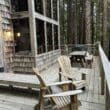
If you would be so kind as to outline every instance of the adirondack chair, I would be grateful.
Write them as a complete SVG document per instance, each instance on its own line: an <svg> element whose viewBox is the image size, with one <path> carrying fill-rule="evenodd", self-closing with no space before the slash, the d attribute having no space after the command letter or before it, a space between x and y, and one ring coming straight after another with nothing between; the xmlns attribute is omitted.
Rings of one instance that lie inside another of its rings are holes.
<svg viewBox="0 0 110 110"><path fill-rule="evenodd" d="M93 55L91 55L88 51L86 54L85 60L86 64L86 66L87 68L90 64L90 68L92 68L93 59Z"/></svg>
<svg viewBox="0 0 110 110"><path fill-rule="evenodd" d="M42 78L41 74L40 74L38 69L37 68L33 68L33 70L40 82L40 93L39 106L39 110L44 110L44 104L45 106L44 100L45 98L49 98L50 101L52 105L52 110L55 110L53 109L58 110L78 110L78 104L77 95L80 93L82 93L82 90L70 90L64 91L59 87L58 86L64 85L68 85L69 88L72 89L72 82L70 81L61 82L57 82L52 84L53 83L49 84L46 84ZM67 108L69 107L70 109Z"/></svg>
<svg viewBox="0 0 110 110"><path fill-rule="evenodd" d="M58 60L60 67L60 77L63 76L67 78L68 78L68 79L73 81L73 85L74 85L76 89L81 89L81 88L85 89L86 83L86 79L85 81L86 77L86 74L88 73L81 73L80 71L80 74L77 70L75 73L74 68L71 67L71 65L70 58L67 56L60 56L58 59ZM77 74L82 76L82 79L78 80L77 81L76 76Z"/></svg>

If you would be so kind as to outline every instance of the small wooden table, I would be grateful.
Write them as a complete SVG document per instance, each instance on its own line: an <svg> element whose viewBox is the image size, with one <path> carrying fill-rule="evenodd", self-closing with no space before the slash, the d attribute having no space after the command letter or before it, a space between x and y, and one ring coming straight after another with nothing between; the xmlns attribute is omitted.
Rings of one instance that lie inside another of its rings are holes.
<svg viewBox="0 0 110 110"><path fill-rule="evenodd" d="M85 61L86 51L73 51L73 52L69 54L69 55L71 59L72 64L74 62L72 61L80 62L83 68L84 66L84 64L83 64Z"/></svg>
<svg viewBox="0 0 110 110"><path fill-rule="evenodd" d="M0 85L5 85L3 86L8 85L6 86L10 85L8 86L18 87L23 88L21 87L26 88L32 88L38 90L39 90L40 84L39 80L37 79L36 75L29 75L21 74L7 73L0 73ZM43 79L45 80L47 84L50 83L56 82L58 79L58 75L56 74L51 73L49 74L42 74Z"/></svg>

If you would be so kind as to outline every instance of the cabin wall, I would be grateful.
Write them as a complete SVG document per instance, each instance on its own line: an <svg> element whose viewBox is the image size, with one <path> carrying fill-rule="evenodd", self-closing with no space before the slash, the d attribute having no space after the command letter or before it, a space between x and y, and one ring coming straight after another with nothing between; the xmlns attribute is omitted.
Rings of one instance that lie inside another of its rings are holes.
<svg viewBox="0 0 110 110"><path fill-rule="evenodd" d="M2 61L1 63L2 65L0 67L4 69L2 70L9 71L10 71L11 67L10 63L12 62L13 53L14 51L13 46L14 48L13 37L13 29L11 19L11 11L10 0L0 0L0 41L1 39L0 43L1 47L0 52L1 50L1 54L0 56Z"/></svg>
<svg viewBox="0 0 110 110"><path fill-rule="evenodd" d="M45 69L52 65L53 64L55 64L56 63L58 58L61 54L60 48L59 50L52 51L44 54L37 55L36 58L36 66L41 70Z"/></svg>
<svg viewBox="0 0 110 110"><path fill-rule="evenodd" d="M15 43L16 43L15 49L15 53L13 59L13 67L12 67L14 72L21 72L27 73L29 69L31 74L32 68L33 66L37 66L41 69L45 68L47 65L51 65L57 58L60 54L60 36L59 17L59 1L55 0L26 0L22 2L19 2L23 0L11 0L12 16ZM28 19L28 24L24 22L23 21L22 23L23 19ZM22 4L23 5L27 5L25 6L21 8ZM18 43L20 44L18 47ZM21 42L24 41L25 43ZM30 64L29 62L30 60Z"/></svg>

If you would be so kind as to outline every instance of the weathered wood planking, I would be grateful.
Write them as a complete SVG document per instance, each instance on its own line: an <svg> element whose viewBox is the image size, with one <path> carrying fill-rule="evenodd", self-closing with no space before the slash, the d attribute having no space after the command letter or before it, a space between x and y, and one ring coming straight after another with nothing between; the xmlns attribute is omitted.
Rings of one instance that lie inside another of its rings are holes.
<svg viewBox="0 0 110 110"><path fill-rule="evenodd" d="M15 86L25 87L34 88L39 88L39 82L35 75L25 75L19 74L7 73L3 73L5 74L0 74L0 84L3 84ZM50 75L46 76L46 75L42 77L46 80L47 83L51 82L55 82L57 79L57 78L54 73L51 77Z"/></svg>
<svg viewBox="0 0 110 110"><path fill-rule="evenodd" d="M102 85L101 83L102 94L104 94L106 99L106 110L109 110L110 108L110 63L108 59L101 46L100 44L99 46L99 50L100 62L100 66L101 70L100 68L101 74L101 79Z"/></svg>
<svg viewBox="0 0 110 110"><path fill-rule="evenodd" d="M35 106L39 104L37 103L39 102L37 96L38 95L34 95L20 91L18 93L18 90L12 90L14 91L7 89L9 88L5 89L2 89L1 87L0 96L0 110L35 110Z"/></svg>
<svg viewBox="0 0 110 110"><path fill-rule="evenodd" d="M13 107L8 105L7 106L5 105L0 105L0 110L20 110L20 108Z"/></svg>
<svg viewBox="0 0 110 110"><path fill-rule="evenodd" d="M90 74L87 75L87 85L88 85L87 89L84 93L79 95L79 99L81 100L82 106L79 107L79 110L105 110L105 96L103 95L101 95L101 84L100 71L98 57L93 58L95 59L93 63L93 66L91 71Z"/></svg>
<svg viewBox="0 0 110 110"><path fill-rule="evenodd" d="M3 60L3 40L1 38L3 37L0 36L1 37L0 40L0 68L3 67L4 67ZM0 30L1 28L1 27L0 25ZM1 25L1 21L0 24Z"/></svg>
<svg viewBox="0 0 110 110"><path fill-rule="evenodd" d="M0 73L0 84L3 85L8 85L17 86L21 87L34 88L38 89L39 87L39 82L36 76L34 75L19 74L9 73ZM42 72L42 75L43 79L47 82L45 83L49 83L54 82L58 80L58 69L55 67L58 65L55 65L53 66L49 69L45 71ZM55 68L57 69L54 69Z"/></svg>
<svg viewBox="0 0 110 110"><path fill-rule="evenodd" d="M82 106L79 107L79 110L105 110L105 99L104 95L101 95L101 84L100 71L98 59L96 56L94 59L93 66L92 70L91 68L90 74L88 74L86 79L87 81L87 90L82 94L81 94L78 96L81 101L82 105ZM53 80L51 79L52 78L57 75L55 73L59 71L55 69L59 67L52 67L52 69L46 72L46 74L50 74L48 75L48 79L51 81ZM29 80L26 78L28 78L28 74L27 77L26 77L26 75L25 74L24 81L26 81L26 79ZM8 80L10 80L10 77L7 77ZM16 76L17 79L22 80L20 79ZM36 85L37 88L40 85ZM26 85L27 85L28 88L28 85L29 81ZM34 77L34 79L35 81L36 77ZM2 72L0 75L3 75ZM55 76L52 76L51 75L53 74ZM34 80L30 78L29 78L29 79ZM0 97L2 98L1 94ZM34 82L35 83L38 81Z"/></svg>
<svg viewBox="0 0 110 110"><path fill-rule="evenodd" d="M109 92L110 95L110 63L107 57L102 49L100 45L99 46L99 53L101 60L102 66L103 64L104 74L106 79L104 80L106 80Z"/></svg>

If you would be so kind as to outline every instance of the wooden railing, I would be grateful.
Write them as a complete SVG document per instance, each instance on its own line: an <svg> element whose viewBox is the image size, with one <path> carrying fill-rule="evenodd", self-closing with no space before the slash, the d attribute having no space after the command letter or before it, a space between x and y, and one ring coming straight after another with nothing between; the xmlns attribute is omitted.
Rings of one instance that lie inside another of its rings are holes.
<svg viewBox="0 0 110 110"><path fill-rule="evenodd" d="M102 48L100 44L98 45L99 51L100 64L100 68L101 82L101 91L102 95L105 95L105 100L106 98L105 102L106 106L105 110L110 110L110 63Z"/></svg>
<svg viewBox="0 0 110 110"><path fill-rule="evenodd" d="M101 84L101 95L104 95L105 97L105 103L106 107L105 105L105 110L110 110L110 63L101 46L100 43L95 43L97 44L85 44L79 45L81 44L73 45L69 45L61 46L61 53L64 54L68 55L71 51L74 51L74 47L78 47L79 49L79 46L82 50L82 48L85 49L90 53L94 55L99 55L99 63L100 61L99 65L96 66L100 66L100 70Z"/></svg>
<svg viewBox="0 0 110 110"><path fill-rule="evenodd" d="M69 44L65 45L62 45L60 46L61 50L61 54L66 55L67 55L73 51L88 51L89 53L94 55L95 54L97 50L96 49L96 45L94 44Z"/></svg>

